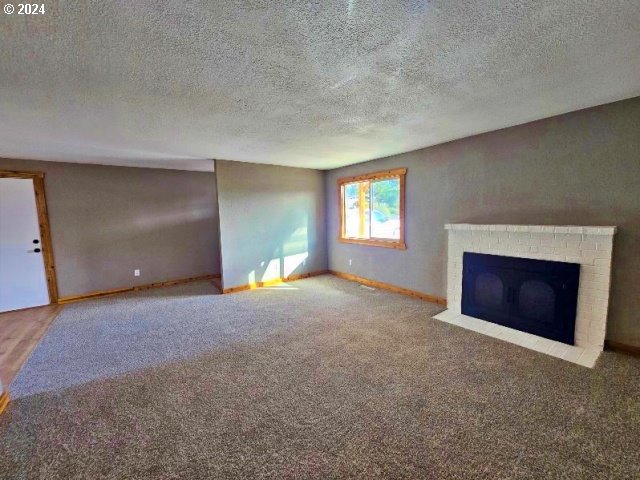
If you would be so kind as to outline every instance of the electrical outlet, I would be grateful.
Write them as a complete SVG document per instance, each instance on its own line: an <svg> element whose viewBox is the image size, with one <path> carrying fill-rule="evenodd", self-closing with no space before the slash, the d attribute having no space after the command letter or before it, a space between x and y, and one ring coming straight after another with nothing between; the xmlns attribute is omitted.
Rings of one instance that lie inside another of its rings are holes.
<svg viewBox="0 0 640 480"><path fill-rule="evenodd" d="M353 265L352 264L352 259L349 259L349 266Z"/></svg>
<svg viewBox="0 0 640 480"><path fill-rule="evenodd" d="M135 269L134 271L134 275L135 277L139 277L140 275L140 269Z"/></svg>

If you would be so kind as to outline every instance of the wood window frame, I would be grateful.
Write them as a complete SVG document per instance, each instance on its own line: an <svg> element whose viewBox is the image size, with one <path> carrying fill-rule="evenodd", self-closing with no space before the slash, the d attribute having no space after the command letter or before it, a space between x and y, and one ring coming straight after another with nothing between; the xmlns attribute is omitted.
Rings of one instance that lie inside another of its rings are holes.
<svg viewBox="0 0 640 480"><path fill-rule="evenodd" d="M33 172L0 170L0 178L32 179L33 183L42 249L50 304L58 303L58 289L50 230L50 226L45 192L44 177L44 172Z"/></svg>
<svg viewBox="0 0 640 480"><path fill-rule="evenodd" d="M361 175L341 178L337 180L338 192L338 207L340 214L340 221L338 237L338 242L353 244L373 246L402 250L406 250L405 235L405 198L406 168L400 168ZM344 185L357 182L378 180L391 178L399 178L400 184L399 212L400 234L400 239L386 239L374 238L364 239L347 237L345 235L344 191Z"/></svg>

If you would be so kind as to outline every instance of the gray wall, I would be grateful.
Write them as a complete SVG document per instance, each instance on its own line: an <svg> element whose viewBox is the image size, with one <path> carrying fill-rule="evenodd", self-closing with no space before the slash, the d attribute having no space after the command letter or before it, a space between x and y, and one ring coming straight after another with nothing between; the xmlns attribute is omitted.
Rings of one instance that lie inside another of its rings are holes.
<svg viewBox="0 0 640 480"><path fill-rule="evenodd" d="M327 269L327 260L324 207L323 176L322 171L258 164L223 161L216 161L220 216L223 286L228 288L281 277L318 271Z"/></svg>
<svg viewBox="0 0 640 480"><path fill-rule="evenodd" d="M219 273L219 253L218 220L215 173L211 173L158 169L118 167L80 164L0 159L0 170L45 171L45 184L60 297L175 279ZM133 277L134 268L141 269L141 277Z"/></svg>
<svg viewBox="0 0 640 480"><path fill-rule="evenodd" d="M330 269L349 273L444 297L446 293L446 236L443 224L456 222L483 223L603 225L619 225L614 245L613 276L607 339L640 347L640 97L424 149L327 172L325 178ZM336 181L339 177L376 171L396 167L407 167L406 187L407 251L339 243Z"/></svg>

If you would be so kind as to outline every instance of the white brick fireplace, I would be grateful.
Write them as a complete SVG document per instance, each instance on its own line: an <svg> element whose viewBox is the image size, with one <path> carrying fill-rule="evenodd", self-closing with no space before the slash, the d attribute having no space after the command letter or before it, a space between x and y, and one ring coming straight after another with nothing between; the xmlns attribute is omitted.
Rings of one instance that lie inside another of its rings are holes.
<svg viewBox="0 0 640 480"><path fill-rule="evenodd" d="M603 349L606 327L610 286L613 239L617 227L505 225L504 225L447 224L445 228L448 232L448 261L447 294L448 310L435 318L458 325L586 366L592 367ZM461 314L463 252L468 252L575 263L580 264L580 273L575 330L575 347L470 317Z"/></svg>

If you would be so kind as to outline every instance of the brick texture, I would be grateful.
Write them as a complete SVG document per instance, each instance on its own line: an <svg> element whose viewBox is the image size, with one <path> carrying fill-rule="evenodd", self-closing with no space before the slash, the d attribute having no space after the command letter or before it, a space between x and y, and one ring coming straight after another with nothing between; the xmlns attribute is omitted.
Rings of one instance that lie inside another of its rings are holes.
<svg viewBox="0 0 640 480"><path fill-rule="evenodd" d="M449 309L457 313L461 311L463 252L469 252L575 263L580 264L580 280L576 319L575 344L579 347L602 350L604 345L608 308L611 274L611 261L615 227L538 226L518 225L488 225L448 224L448 254L447 301Z"/></svg>

